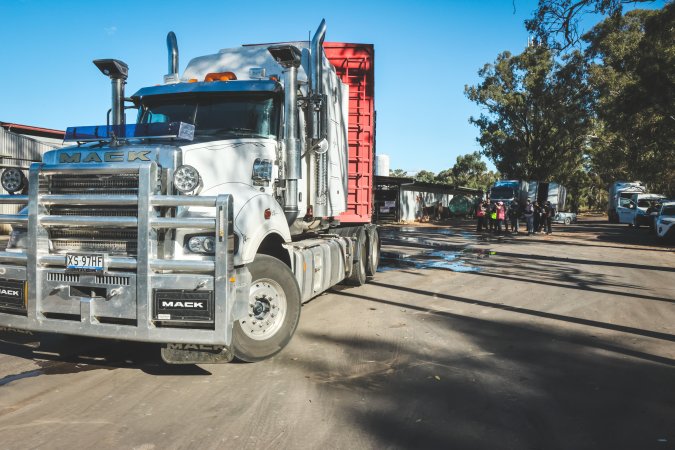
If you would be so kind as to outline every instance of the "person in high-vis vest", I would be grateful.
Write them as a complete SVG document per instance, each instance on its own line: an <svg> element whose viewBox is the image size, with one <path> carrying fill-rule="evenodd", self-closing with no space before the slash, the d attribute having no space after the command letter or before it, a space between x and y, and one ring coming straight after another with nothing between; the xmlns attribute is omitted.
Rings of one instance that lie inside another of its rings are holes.
<svg viewBox="0 0 675 450"><path fill-rule="evenodd" d="M492 233L496 231L496 204L494 203L489 203L489 212L490 210L489 217L489 229Z"/></svg>

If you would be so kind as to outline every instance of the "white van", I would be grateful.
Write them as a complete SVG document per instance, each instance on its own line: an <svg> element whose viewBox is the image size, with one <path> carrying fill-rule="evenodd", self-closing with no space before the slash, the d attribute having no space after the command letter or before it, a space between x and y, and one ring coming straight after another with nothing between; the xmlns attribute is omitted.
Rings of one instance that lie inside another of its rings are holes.
<svg viewBox="0 0 675 450"><path fill-rule="evenodd" d="M617 207L617 212L619 219L619 223L627 224L630 226L638 227L642 225L649 226L652 224L653 218L647 214L647 209L653 204L659 203L667 197L661 194L645 193L620 193L619 203Z"/></svg>
<svg viewBox="0 0 675 450"><path fill-rule="evenodd" d="M675 201L666 201L668 202L663 202L655 223L656 234L660 241L669 238L673 239L675 236Z"/></svg>

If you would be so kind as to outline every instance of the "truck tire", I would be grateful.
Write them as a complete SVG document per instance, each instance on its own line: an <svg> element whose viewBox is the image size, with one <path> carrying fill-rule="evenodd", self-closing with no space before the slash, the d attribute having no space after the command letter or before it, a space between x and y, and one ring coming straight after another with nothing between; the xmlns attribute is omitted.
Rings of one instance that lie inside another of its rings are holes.
<svg viewBox="0 0 675 450"><path fill-rule="evenodd" d="M248 302L248 318L235 322L233 329L233 341L232 348L234 355L238 360L246 362L254 362L266 359L274 355L280 351L287 345L294 333L299 321L301 305L301 293L294 275L287 265L278 259L264 254L258 254L249 266L252 278Z"/></svg>
<svg viewBox="0 0 675 450"><path fill-rule="evenodd" d="M377 229L374 229L368 240L368 257L366 269L366 274L370 277L374 276L377 271L379 265L380 257L380 246L379 233Z"/></svg>
<svg viewBox="0 0 675 450"><path fill-rule="evenodd" d="M364 229L360 228L356 236L357 240L355 246L359 248L359 260L354 262L353 268L351 274L345 281L346 284L353 286L360 286L366 283L367 279L367 243L366 233Z"/></svg>

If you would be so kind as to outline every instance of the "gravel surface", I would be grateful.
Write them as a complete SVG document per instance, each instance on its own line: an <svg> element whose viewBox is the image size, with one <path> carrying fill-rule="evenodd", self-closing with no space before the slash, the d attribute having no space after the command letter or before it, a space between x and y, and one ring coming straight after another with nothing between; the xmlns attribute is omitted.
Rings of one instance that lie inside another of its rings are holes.
<svg viewBox="0 0 675 450"><path fill-rule="evenodd" d="M473 223L457 221L439 226L383 228L383 268L366 287L334 289L304 305L299 328L290 345L275 358L260 363L169 367L159 360L158 346L45 336L39 349L0 343L0 449L48 448L67 449L114 448L142 449L393 448L516 449L675 449L675 256L671 247L655 245L649 233L589 218L571 226L556 226L553 235L495 237L475 234Z"/></svg>

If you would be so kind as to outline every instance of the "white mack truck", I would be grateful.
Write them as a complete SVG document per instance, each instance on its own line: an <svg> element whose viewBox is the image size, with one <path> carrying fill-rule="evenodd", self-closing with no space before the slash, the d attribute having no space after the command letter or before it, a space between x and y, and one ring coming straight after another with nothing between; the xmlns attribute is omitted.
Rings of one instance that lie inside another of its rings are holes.
<svg viewBox="0 0 675 450"><path fill-rule="evenodd" d="M355 68L347 57L337 69L324 52L325 20L309 42L243 46L192 59L181 76L178 72L178 53L175 34L168 34L169 70L162 85L143 88L128 98L123 94L129 68L121 60L94 60L95 65L112 80L112 104L107 125L68 128L65 139L74 145L45 153L42 162L32 164L27 176L18 169L6 169L0 180L10 195L0 195L0 203L26 205L18 214L0 216L0 222L14 226L7 249L0 253L0 328L163 344L162 357L168 363L228 362L234 358L252 363L273 356L287 345L297 327L302 303L339 283L362 284L376 272L379 260L378 230L370 221L372 188L373 128L350 122L365 104L372 106L372 52ZM125 112L129 107L138 109L136 124L125 124ZM342 48L368 44L334 44ZM367 155L350 154L365 148Z"/></svg>

